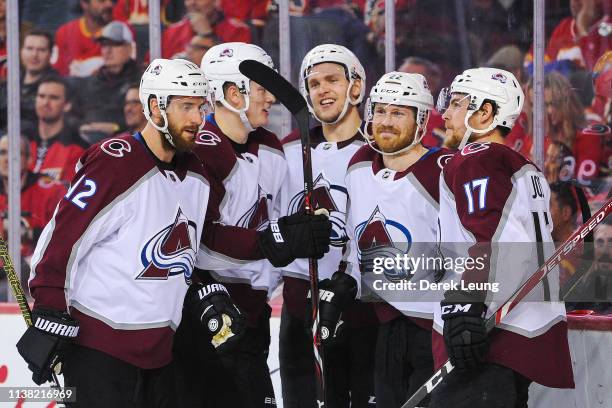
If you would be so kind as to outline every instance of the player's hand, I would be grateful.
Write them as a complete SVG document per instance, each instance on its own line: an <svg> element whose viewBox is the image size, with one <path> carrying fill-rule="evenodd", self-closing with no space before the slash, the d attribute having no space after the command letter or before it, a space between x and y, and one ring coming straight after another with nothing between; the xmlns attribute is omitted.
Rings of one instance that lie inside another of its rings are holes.
<svg viewBox="0 0 612 408"><path fill-rule="evenodd" d="M33 326L28 327L26 331L17 344L18 351L27 363L29 368L33 373L32 378L35 383L40 385L51 380L54 369L60 366L62 359L69 350L71 343L78 334L79 324L68 313L41 309L35 309L32 313Z"/></svg>
<svg viewBox="0 0 612 408"><path fill-rule="evenodd" d="M319 259L329 251L331 228L331 223L326 215L309 215L302 213L297 213L271 221L267 229L258 233L258 248L274 267L284 267L298 258L312 258Z"/></svg>
<svg viewBox="0 0 612 408"><path fill-rule="evenodd" d="M486 305L475 297L466 292L460 291L447 291L441 304L442 310L442 318L444 322L443 335L448 356L452 364L459 369L471 369L478 368L488 354L489 342L485 325Z"/></svg>
<svg viewBox="0 0 612 408"><path fill-rule="evenodd" d="M354 301L357 293L357 283L353 277L342 272L337 272L333 274L331 279L325 279L319 282L319 329L321 344L327 347L342 343L345 337L344 323L342 319L342 314L347 307ZM308 296L306 316L307 329L310 333L313 325L311 305L311 297L309 291Z"/></svg>
<svg viewBox="0 0 612 408"><path fill-rule="evenodd" d="M194 283L189 288L186 296L184 305L188 310L189 314L197 320L202 326L204 330L210 337L212 345L220 352L227 351L240 341L244 333L244 317L238 308L232 301L224 285L217 283L202 284Z"/></svg>

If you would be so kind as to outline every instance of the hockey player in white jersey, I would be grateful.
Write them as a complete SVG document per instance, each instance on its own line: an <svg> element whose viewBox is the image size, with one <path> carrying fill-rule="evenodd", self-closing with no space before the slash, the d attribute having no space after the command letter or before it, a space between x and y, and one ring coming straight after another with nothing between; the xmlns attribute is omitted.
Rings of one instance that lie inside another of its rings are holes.
<svg viewBox="0 0 612 408"><path fill-rule="evenodd" d="M535 165L503 144L503 137L510 131L522 109L524 95L514 75L504 70L489 68L467 69L455 78L450 87L441 93L439 103L446 127L461 142L460 149L446 164L440 178L440 231L443 248L450 243L464 243L471 256L483 256L489 259L481 268L469 268L460 275L464 283L498 284L506 298L545 260L545 252L550 250L552 223L549 206L550 190L543 175ZM471 290L465 286L445 293L441 306L435 309L433 343L435 365L438 369L448 357L456 368L433 391L430 407L527 407L529 383L534 382L550 387L571 388L574 384L567 338L567 327L563 302L554 301L559 282L549 279L536 287L526 300L509 313L491 333L486 333L484 319L492 314L505 298L496 298L494 291ZM508 252L513 254L511 261L504 258Z"/></svg>
<svg viewBox="0 0 612 408"><path fill-rule="evenodd" d="M198 66L187 61L155 59L142 76L139 92L148 122L144 130L133 135L109 139L92 146L81 157L70 188L41 236L32 259L32 274L29 284L34 301L33 323L16 346L33 372L33 380L39 384L50 379L52 366L62 363L65 385L77 388L75 407L172 407L175 393L171 351L174 333L180 322L183 300L187 291L205 221L211 214L208 208L215 200L212 182L199 160L190 152L202 121L201 111L207 95L207 83ZM210 290L193 305L203 314L212 303L228 295L220 290Z"/></svg>
<svg viewBox="0 0 612 408"><path fill-rule="evenodd" d="M274 134L264 128L268 123L269 109L276 99L266 89L241 74L238 68L240 62L248 59L258 61L273 68L272 58L262 49L252 44L233 42L213 46L201 61L201 68L210 84L209 100L215 112L207 116L204 126L197 135L194 152L202 161L205 167L223 186L218 223L225 225L225 231L217 231L203 240L196 262L195 274L205 281L214 280L223 283L244 316L246 328L243 336L232 336L214 349L202 341L203 335L198 333L199 323L194 323L195 333L189 334L190 328L187 319L183 322L176 337L175 353L186 385L191 384L191 390L181 397L186 407L218 406L245 407L268 407L276 404L267 361L270 339L270 308L266 301L280 278L279 266L285 266L297 257L321 257L328 250L330 223L324 215L312 216L301 213L279 218L279 192L287 171L287 166L280 142ZM199 359L193 359L193 348L198 349ZM202 394L203 387L212 391Z"/></svg>
<svg viewBox="0 0 612 408"><path fill-rule="evenodd" d="M431 328L435 303L416 300L410 291L384 290L383 283L397 284L411 280L411 273L401 266L373 273L370 269L375 258L380 260L397 255L415 257L434 255L437 244L438 191L439 177L444 161L453 155L449 150L425 146L421 143L434 102L425 78L419 74L392 72L382 76L371 90L365 113L371 134L366 134L369 146L363 146L352 158L347 171L346 184L349 199L346 227L350 242L347 271L360 268L363 274L362 295L366 286L382 300L373 304L380 322L376 347L375 393L377 406L392 408L400 406L433 372L433 359L431 351ZM419 268L414 278L436 280L435 273Z"/></svg>
<svg viewBox="0 0 612 408"><path fill-rule="evenodd" d="M348 275L337 271L346 242L345 220L347 195L344 180L349 159L364 144L358 132L362 122L358 109L365 93L365 72L362 65L350 50L336 44L323 44L314 48L305 56L300 69L300 91L307 101L310 112L321 125L310 129L313 179L314 183L313 207L328 209L332 226L330 251L319 262L319 287L335 293L335 299L343 299L351 305L343 313L342 336L330 337L325 347L326 407L365 407L373 398L373 353L376 335L377 321L371 305L353 302L356 281ZM299 259L282 269L284 284L280 336L279 355L284 407L315 407L315 377L312 339L304 319L309 315L306 298L309 290L309 272L308 259ZM301 146L298 134L293 132L283 140L283 147L290 170L283 186L281 208L282 214L292 214L302 211L304 203L304 183ZM322 320L327 320L322 307L320 315Z"/></svg>

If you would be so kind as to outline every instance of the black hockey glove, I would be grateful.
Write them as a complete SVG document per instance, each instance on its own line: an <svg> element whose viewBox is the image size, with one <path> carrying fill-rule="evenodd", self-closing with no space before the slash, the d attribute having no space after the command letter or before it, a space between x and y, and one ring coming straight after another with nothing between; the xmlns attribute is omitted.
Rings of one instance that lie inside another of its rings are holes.
<svg viewBox="0 0 612 408"><path fill-rule="evenodd" d="M331 279L325 279L319 282L319 329L321 344L327 347L339 344L343 342L345 336L344 323L342 319L342 313L355 299L357 292L357 283L353 277L343 272L337 272L333 274ZM307 328L310 333L312 329L312 320L311 297L309 291L307 306Z"/></svg>
<svg viewBox="0 0 612 408"><path fill-rule="evenodd" d="M486 305L475 296L463 291L447 291L441 304L442 310L442 318L444 322L443 335L448 355L451 362L457 369L471 369L478 368L488 354L489 342L485 325Z"/></svg>
<svg viewBox="0 0 612 408"><path fill-rule="evenodd" d="M66 353L69 352L70 345L74 339L78 335L79 325L68 313L41 309L32 311L33 326L28 327L26 331L17 343L17 350L27 363L29 368L33 373L32 378L35 383L39 385L51 380L53 371L61 362Z"/></svg>
<svg viewBox="0 0 612 408"><path fill-rule="evenodd" d="M199 283L195 283L190 286L186 295L184 306L187 310L189 315L202 325L204 331L210 336L212 345L220 352L227 351L240 341L244 333L244 318L237 306L233 303L225 286L219 283L211 283L203 285Z"/></svg>
<svg viewBox="0 0 612 408"><path fill-rule="evenodd" d="M331 223L326 215L309 215L302 213L297 213L282 217L277 220L272 220L267 229L258 233L258 248L274 267L284 267L298 258L314 258L319 259L329 251L331 228Z"/></svg>

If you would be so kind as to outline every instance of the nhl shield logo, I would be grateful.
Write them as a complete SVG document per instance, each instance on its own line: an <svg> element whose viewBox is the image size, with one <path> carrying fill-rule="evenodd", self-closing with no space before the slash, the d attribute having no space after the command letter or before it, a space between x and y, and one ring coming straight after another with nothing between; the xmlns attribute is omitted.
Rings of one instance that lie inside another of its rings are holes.
<svg viewBox="0 0 612 408"><path fill-rule="evenodd" d="M145 280L166 280L171 276L183 274L187 281L191 276L195 261L197 244L197 230L195 222L189 220L183 213L179 206L174 222L155 234L152 238L147 241L141 252L141 260L143 269L136 279Z"/></svg>

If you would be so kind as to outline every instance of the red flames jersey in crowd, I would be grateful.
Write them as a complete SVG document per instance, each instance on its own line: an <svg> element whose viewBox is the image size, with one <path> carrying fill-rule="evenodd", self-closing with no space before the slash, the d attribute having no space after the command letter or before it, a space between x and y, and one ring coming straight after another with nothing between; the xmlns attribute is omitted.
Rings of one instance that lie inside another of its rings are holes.
<svg viewBox="0 0 612 408"><path fill-rule="evenodd" d="M221 7L226 18L236 18L245 21L252 19L265 19L267 15L267 12L270 0L244 0L240 1L230 0L222 0Z"/></svg>
<svg viewBox="0 0 612 408"><path fill-rule="evenodd" d="M47 223L51 218L58 203L67 191L64 185L44 175L32 173L28 173L24 184L21 190L21 222L23 230L22 233L22 247L21 252L22 256L30 256L33 252L37 237ZM7 234L4 225L7 216L8 206L8 196L0 183L0 234L6 238Z"/></svg>
<svg viewBox="0 0 612 408"><path fill-rule="evenodd" d="M532 158L532 139L531 135L527 133L527 115L525 112L521 112L511 131L504 139L504 144L522 155L530 161Z"/></svg>
<svg viewBox="0 0 612 408"><path fill-rule="evenodd" d="M148 12L149 14L148 5L148 0L118 0L113 9L113 20L117 20L127 22L131 24L147 24L149 21ZM161 7L161 20L163 24L166 20L165 13L165 8L170 2L170 0L162 0Z"/></svg>
<svg viewBox="0 0 612 408"><path fill-rule="evenodd" d="M562 20L552 33L545 52L545 62L551 62L565 60L569 60L573 61L580 67L592 70L598 58L612 47L612 39L610 35L602 35L600 32L600 24L611 24L610 17L606 15L599 21L592 25L588 33L584 36L579 37L576 31L575 22L575 18L569 17ZM533 63L533 51L531 50L526 56L526 63Z"/></svg>
<svg viewBox="0 0 612 408"><path fill-rule="evenodd" d="M88 31L85 24L85 19L82 17L68 22L61 26L56 33L55 37L54 56L53 66L62 76L76 76L80 77L89 76L103 64L101 53L100 43L93 41L98 33L93 33Z"/></svg>
<svg viewBox="0 0 612 408"><path fill-rule="evenodd" d="M70 138L68 134L63 131L60 135L56 136L49 140L44 141L38 137L34 138L30 144L30 150L32 153L30 168L33 172L45 174L55 180L69 183L75 173L75 166L85 150L83 145L74 143Z"/></svg>
<svg viewBox="0 0 612 408"><path fill-rule="evenodd" d="M169 26L164 32L162 36L162 54L163 58L170 58L174 55L183 51L195 33L188 18L184 19ZM235 18L225 18L213 26L213 33L219 38L221 42L251 42L251 35L249 27L243 22Z"/></svg>

